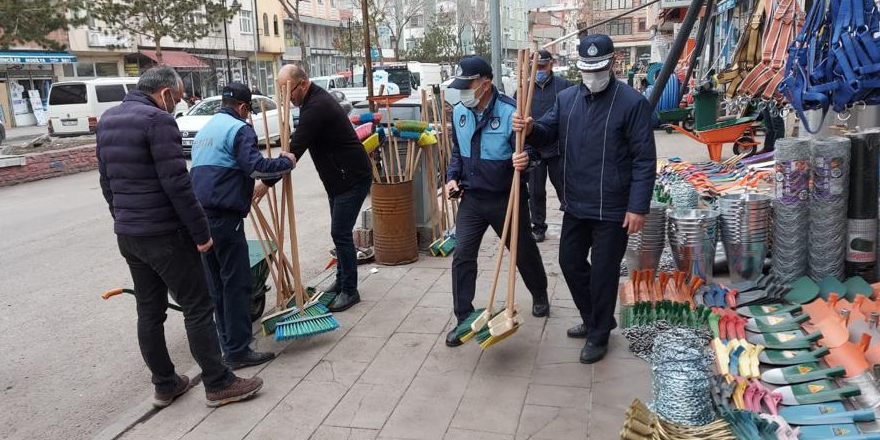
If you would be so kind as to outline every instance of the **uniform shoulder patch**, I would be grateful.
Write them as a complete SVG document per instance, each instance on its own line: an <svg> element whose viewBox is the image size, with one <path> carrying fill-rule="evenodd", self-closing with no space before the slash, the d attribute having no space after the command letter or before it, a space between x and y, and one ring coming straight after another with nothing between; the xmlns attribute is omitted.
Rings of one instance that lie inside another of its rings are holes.
<svg viewBox="0 0 880 440"><path fill-rule="evenodd" d="M459 123L460 127L464 127L466 124L466 117L465 115L461 115L460 120L459 118Z"/></svg>
<svg viewBox="0 0 880 440"><path fill-rule="evenodd" d="M501 123L500 119L501 118L496 116L491 118L489 125L491 129L496 130L500 127Z"/></svg>

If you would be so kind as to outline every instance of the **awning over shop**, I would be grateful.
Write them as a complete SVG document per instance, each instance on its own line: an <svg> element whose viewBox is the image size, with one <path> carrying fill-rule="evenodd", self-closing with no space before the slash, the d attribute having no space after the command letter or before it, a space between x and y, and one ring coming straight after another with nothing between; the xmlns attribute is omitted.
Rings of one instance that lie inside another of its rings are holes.
<svg viewBox="0 0 880 440"><path fill-rule="evenodd" d="M182 51L162 51L162 62L176 69L210 69L210 67L202 61L190 54ZM140 53L145 56L157 62L159 61L155 50L141 50Z"/></svg>
<svg viewBox="0 0 880 440"><path fill-rule="evenodd" d="M0 64L71 64L77 62L77 57L66 52L30 51L0 51Z"/></svg>

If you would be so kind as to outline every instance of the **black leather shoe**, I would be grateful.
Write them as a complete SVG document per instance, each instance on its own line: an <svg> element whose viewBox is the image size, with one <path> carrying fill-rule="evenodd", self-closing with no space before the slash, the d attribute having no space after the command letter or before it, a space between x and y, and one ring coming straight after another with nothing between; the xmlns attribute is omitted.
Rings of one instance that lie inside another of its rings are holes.
<svg viewBox="0 0 880 440"><path fill-rule="evenodd" d="M322 292L331 293L339 293L340 289L337 281L334 281L331 285L322 290L324 291Z"/></svg>
<svg viewBox="0 0 880 440"><path fill-rule="evenodd" d="M463 343L457 336L456 332L457 326L447 334L446 339L446 346L451 347L457 347L462 345Z"/></svg>
<svg viewBox="0 0 880 440"><path fill-rule="evenodd" d="M550 305L549 300L546 294L541 297L537 298L533 298L532 316L536 317L548 317L550 313Z"/></svg>
<svg viewBox="0 0 880 440"><path fill-rule="evenodd" d="M588 334L586 326L583 324L579 324L567 330L567 336L571 338L585 338Z"/></svg>
<svg viewBox="0 0 880 440"><path fill-rule="evenodd" d="M544 232L533 232L532 234L534 239L536 243L540 243L545 241L546 237Z"/></svg>
<svg viewBox="0 0 880 440"><path fill-rule="evenodd" d="M603 345L599 345L592 342L588 341L580 352L580 362L584 364L592 364L599 361L604 358L607 352L608 348L607 344Z"/></svg>
<svg viewBox="0 0 880 440"><path fill-rule="evenodd" d="M226 360L227 365L234 370L262 364L270 361L275 358L275 354L270 352L263 352L249 351L246 355Z"/></svg>
<svg viewBox="0 0 880 440"><path fill-rule="evenodd" d="M361 301L359 294L356 290L353 294L349 293L342 293L338 294L334 302L330 305L329 310L332 312L341 312L346 310L350 308Z"/></svg>

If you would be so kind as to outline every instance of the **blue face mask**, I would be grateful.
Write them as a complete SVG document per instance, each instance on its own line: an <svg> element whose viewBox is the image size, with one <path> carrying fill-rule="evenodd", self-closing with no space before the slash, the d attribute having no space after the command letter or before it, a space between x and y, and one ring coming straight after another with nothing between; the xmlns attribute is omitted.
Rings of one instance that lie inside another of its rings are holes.
<svg viewBox="0 0 880 440"><path fill-rule="evenodd" d="M548 72L541 70L536 73L536 82L538 83L542 83L546 81L549 77L549 76Z"/></svg>

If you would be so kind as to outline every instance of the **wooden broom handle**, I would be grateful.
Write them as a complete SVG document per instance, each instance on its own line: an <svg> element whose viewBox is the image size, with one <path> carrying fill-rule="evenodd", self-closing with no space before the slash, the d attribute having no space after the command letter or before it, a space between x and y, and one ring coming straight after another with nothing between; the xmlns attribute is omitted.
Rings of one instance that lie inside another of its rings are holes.
<svg viewBox="0 0 880 440"><path fill-rule="evenodd" d="M500 276L500 272L502 265L503 255L510 232L510 225L514 206L513 205L515 194L513 186L510 191L504 224L500 240L499 249L497 254L493 277L493 281L491 286L487 309L491 315L493 311L493 304L498 283Z"/></svg>

